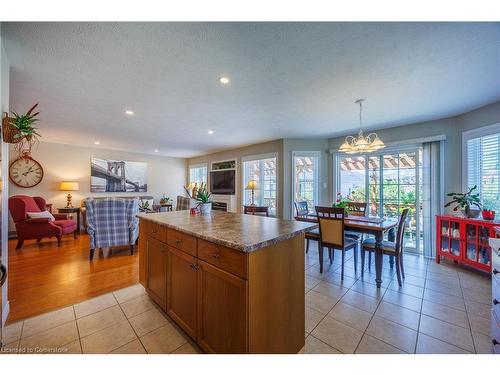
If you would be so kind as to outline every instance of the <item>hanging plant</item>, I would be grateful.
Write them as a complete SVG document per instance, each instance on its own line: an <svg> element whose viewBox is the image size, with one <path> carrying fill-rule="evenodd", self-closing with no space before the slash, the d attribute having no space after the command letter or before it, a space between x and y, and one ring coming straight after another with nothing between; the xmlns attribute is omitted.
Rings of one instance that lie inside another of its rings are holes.
<svg viewBox="0 0 500 375"><path fill-rule="evenodd" d="M11 113L13 117L9 118L10 125L15 129L12 133L12 138L16 152L19 158L30 158L33 148L37 146L39 142L38 137L41 137L34 124L40 120L37 117L40 112L33 113L38 104L38 103L31 107L26 114L20 114L13 110Z"/></svg>

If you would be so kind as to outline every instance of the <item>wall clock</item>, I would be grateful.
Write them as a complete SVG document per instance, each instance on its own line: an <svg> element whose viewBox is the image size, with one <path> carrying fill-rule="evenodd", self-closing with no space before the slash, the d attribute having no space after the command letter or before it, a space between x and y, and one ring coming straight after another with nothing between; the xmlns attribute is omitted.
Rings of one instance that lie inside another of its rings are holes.
<svg viewBox="0 0 500 375"><path fill-rule="evenodd" d="M37 185L42 181L44 173L42 167L39 162L31 158L23 159L25 158L19 158L11 163L9 169L9 176L12 182L16 185L20 187L27 188L33 187Z"/></svg>

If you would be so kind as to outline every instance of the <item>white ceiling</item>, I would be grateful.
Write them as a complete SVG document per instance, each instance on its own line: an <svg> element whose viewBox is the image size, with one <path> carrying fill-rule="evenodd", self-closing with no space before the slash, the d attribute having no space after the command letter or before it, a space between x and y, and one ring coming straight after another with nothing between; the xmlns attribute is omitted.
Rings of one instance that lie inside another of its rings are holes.
<svg viewBox="0 0 500 375"><path fill-rule="evenodd" d="M40 102L41 117L40 130L45 141L93 146L96 139L103 148L152 153L155 148L165 155L186 157L278 138L329 137L356 132L358 125L358 107L352 103L359 98L365 98L364 115L366 127L380 128L452 116L500 100L500 23L2 23L2 33L11 65L11 109L25 111L35 102ZM223 87L216 81L222 74L231 78L230 85ZM124 114L125 108L135 111L133 118ZM209 129L215 130L214 136L206 134Z"/></svg>

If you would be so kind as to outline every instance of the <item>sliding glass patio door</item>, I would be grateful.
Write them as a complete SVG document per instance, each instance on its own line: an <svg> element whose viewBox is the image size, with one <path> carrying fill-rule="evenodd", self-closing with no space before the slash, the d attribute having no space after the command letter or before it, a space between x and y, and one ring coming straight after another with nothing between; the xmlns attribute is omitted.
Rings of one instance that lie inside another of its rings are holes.
<svg viewBox="0 0 500 375"><path fill-rule="evenodd" d="M319 204L319 162L320 152L293 152L293 167L292 171L293 175L293 203L299 201L307 201L309 210L310 213L314 213L314 207ZM295 207L292 208L293 215L295 215Z"/></svg>
<svg viewBox="0 0 500 375"><path fill-rule="evenodd" d="M421 197L422 185L422 149L407 150L387 153L354 156L346 155L337 155L337 192L355 201L368 203L369 214L373 216L397 218L404 208L409 208L409 213L404 238L405 250L421 252L423 244L422 219L422 201Z"/></svg>

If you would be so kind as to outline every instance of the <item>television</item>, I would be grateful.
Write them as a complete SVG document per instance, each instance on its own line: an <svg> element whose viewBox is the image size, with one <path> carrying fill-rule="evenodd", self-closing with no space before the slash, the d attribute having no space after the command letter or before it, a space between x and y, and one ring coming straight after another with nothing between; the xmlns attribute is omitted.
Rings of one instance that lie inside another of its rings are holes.
<svg viewBox="0 0 500 375"><path fill-rule="evenodd" d="M210 171L210 190L212 194L229 195L235 195L235 170L222 170L220 171Z"/></svg>

